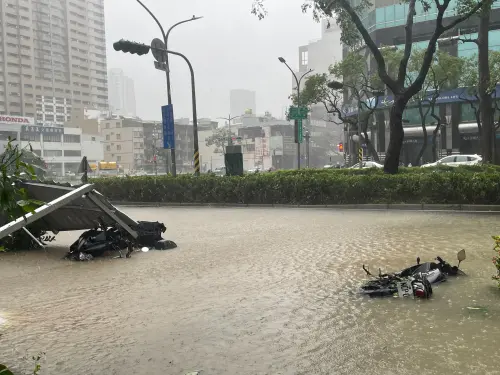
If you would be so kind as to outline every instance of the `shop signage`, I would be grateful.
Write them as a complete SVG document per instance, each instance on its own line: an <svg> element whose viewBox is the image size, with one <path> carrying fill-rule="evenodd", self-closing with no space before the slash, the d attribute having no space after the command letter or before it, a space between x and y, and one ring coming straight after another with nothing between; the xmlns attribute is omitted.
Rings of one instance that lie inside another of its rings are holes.
<svg viewBox="0 0 500 375"><path fill-rule="evenodd" d="M13 116L0 116L0 123L13 124L34 124L34 118L27 117Z"/></svg>
<svg viewBox="0 0 500 375"><path fill-rule="evenodd" d="M479 140L479 135L461 135L461 138L464 140Z"/></svg>
<svg viewBox="0 0 500 375"><path fill-rule="evenodd" d="M38 133L49 134L64 134L64 128L60 127L59 128L55 127L34 126L29 126L26 125L22 126L21 131L23 133L35 133L40 134Z"/></svg>

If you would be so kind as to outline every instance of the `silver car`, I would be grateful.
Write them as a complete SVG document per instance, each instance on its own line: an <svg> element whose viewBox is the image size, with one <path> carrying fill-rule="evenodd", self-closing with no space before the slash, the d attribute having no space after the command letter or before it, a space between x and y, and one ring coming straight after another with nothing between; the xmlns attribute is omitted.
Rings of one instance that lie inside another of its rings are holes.
<svg viewBox="0 0 500 375"><path fill-rule="evenodd" d="M442 165L447 166L453 167L457 167L463 165L476 165L482 163L482 159L479 155L476 154L472 155L453 155L447 156L433 163L424 164L420 167L434 167Z"/></svg>

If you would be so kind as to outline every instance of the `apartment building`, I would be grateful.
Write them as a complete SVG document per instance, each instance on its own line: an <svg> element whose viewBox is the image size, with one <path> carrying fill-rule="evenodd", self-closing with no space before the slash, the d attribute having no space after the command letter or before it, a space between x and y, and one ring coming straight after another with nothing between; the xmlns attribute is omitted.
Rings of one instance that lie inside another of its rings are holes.
<svg viewBox="0 0 500 375"><path fill-rule="evenodd" d="M101 134L103 138L104 156L104 160L108 162L117 162L125 173L131 173L138 170L142 170L145 162L144 131L142 120L127 118L116 118L104 120L101 124Z"/></svg>
<svg viewBox="0 0 500 375"><path fill-rule="evenodd" d="M0 4L0 115L22 116L35 118L37 123L62 125L70 121L73 109L91 108L103 110L108 109L108 100L104 10L104 0L3 0Z"/></svg>

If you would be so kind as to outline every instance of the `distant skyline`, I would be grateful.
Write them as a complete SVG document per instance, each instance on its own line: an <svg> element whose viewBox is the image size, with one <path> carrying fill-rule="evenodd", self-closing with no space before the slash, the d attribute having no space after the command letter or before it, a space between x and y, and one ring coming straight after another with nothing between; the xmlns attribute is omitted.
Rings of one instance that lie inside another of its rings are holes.
<svg viewBox="0 0 500 375"><path fill-rule="evenodd" d="M258 115L268 110L276 117L282 117L283 108L290 104L288 97L292 89L291 74L278 60L278 56L284 56L294 69L298 68L298 47L321 36L321 26L313 21L311 14L302 14L300 6L304 0L274 0L269 2L269 16L261 21L251 14L251 0L214 0L210 2L203 0L178 0L174 5L158 0L143 0L167 30L172 24L196 15L205 18L181 25L170 34L169 49L185 54L191 61L195 71L198 117L226 117L230 110L230 89L241 88L256 92ZM133 79L135 83L137 115L146 120L161 120L161 105L166 104L165 73L154 69L152 54L140 56L113 51L112 44L121 38L149 44L152 39L159 36L159 28L142 7L134 0L105 0L108 69L121 68L125 75ZM171 59L172 91L175 118L192 117L190 81L189 71L185 63L174 55Z"/></svg>

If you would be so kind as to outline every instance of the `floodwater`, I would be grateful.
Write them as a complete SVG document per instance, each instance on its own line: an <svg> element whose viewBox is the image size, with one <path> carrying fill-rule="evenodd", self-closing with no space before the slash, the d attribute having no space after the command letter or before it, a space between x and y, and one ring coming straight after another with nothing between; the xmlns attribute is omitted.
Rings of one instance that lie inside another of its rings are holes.
<svg viewBox="0 0 500 375"><path fill-rule="evenodd" d="M239 374L395 374L499 374L497 341L500 336L500 294L491 278L494 273L491 235L500 233L499 216L411 212L339 211L326 209L204 208L123 208L136 219L164 221L168 228L165 237L178 242L178 249L134 254L131 259L107 259L84 263L60 260L68 245L76 238L75 233L58 235L56 245L50 250L0 255L0 359L23 373L31 364L20 357L44 351L43 374L177 374L199 371L204 375ZM355 294L356 289L366 277L361 267L364 262L373 270L393 271L413 263L418 255L425 261L439 255L455 264L457 251L466 248L467 256L461 267L469 276L434 287L434 297L428 301L402 300L397 298L369 299Z"/></svg>

